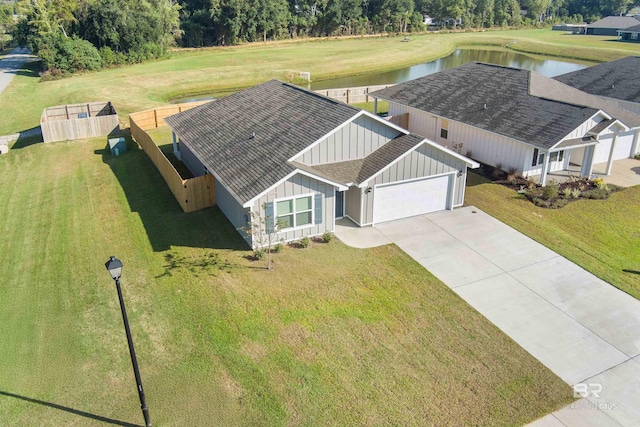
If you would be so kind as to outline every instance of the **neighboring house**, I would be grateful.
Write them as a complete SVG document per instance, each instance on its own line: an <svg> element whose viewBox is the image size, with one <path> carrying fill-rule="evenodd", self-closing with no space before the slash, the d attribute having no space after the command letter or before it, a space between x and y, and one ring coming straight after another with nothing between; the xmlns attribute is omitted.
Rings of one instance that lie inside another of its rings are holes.
<svg viewBox="0 0 640 427"><path fill-rule="evenodd" d="M423 15L423 24L426 26L432 25L433 23L433 18L428 15Z"/></svg>
<svg viewBox="0 0 640 427"><path fill-rule="evenodd" d="M610 103L626 109L640 115L640 56L630 56L621 59L601 64L555 77L556 80L580 90L599 97Z"/></svg>
<svg viewBox="0 0 640 427"><path fill-rule="evenodd" d="M474 168L479 165L461 155L365 111L283 82L273 80L164 119L174 133L174 151L196 176L211 173L215 179L216 204L238 230L246 228L254 213L280 224L276 240L290 241L334 231L336 218L348 217L358 225L363 226L439 210L450 209L463 204L467 165ZM241 231L244 239L255 248L259 239Z"/></svg>
<svg viewBox="0 0 640 427"><path fill-rule="evenodd" d="M618 30L618 41L640 42L640 24L623 30Z"/></svg>
<svg viewBox="0 0 640 427"><path fill-rule="evenodd" d="M586 29L586 34L591 35L618 36L618 30L623 30L638 25L640 22L636 18L628 16L609 16L589 24Z"/></svg>
<svg viewBox="0 0 640 427"><path fill-rule="evenodd" d="M613 160L630 157L638 152L638 139L640 131L640 116L554 80L530 71L476 62L430 75L374 92L369 96L389 101L389 115L409 114L408 127L409 131L424 135L447 147L454 148L480 162L507 170L512 169L526 177L540 175L540 184L545 185L548 172L568 169L569 162L582 165L582 176L592 175L593 163L607 162L607 173L610 173Z"/></svg>

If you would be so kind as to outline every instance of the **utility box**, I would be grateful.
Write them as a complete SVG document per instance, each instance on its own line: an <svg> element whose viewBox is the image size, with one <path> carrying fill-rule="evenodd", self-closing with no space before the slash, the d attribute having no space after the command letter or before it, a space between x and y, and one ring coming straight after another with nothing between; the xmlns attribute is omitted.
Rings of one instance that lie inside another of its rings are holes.
<svg viewBox="0 0 640 427"><path fill-rule="evenodd" d="M109 138L108 141L109 146L111 154L115 156L117 156L122 153L127 151L127 147L125 138L123 137L118 137L114 138Z"/></svg>

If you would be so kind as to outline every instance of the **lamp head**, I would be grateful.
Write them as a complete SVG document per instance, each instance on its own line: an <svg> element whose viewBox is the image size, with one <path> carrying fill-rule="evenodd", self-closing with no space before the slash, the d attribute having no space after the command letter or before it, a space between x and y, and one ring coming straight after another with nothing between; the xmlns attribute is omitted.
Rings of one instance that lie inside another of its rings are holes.
<svg viewBox="0 0 640 427"><path fill-rule="evenodd" d="M114 280L118 280L121 276L123 264L122 263L119 259L115 258L115 256L111 256L107 262L106 261L105 266L111 275Z"/></svg>

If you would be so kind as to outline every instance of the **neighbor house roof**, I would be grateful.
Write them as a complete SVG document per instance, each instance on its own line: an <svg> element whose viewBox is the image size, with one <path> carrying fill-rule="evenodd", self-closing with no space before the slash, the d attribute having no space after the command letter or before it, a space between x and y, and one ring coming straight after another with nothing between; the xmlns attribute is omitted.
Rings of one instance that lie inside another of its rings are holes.
<svg viewBox="0 0 640 427"><path fill-rule="evenodd" d="M640 56L630 56L621 59L597 65L577 71L555 77L555 79L561 82L585 92L595 95L608 97L627 101L631 102L640 103Z"/></svg>
<svg viewBox="0 0 640 427"><path fill-rule="evenodd" d="M640 24L637 25L623 29L620 29L619 31L627 33L634 33L632 32L640 33Z"/></svg>
<svg viewBox="0 0 640 427"><path fill-rule="evenodd" d="M609 16L594 22L588 25L587 28L596 28L619 29L625 29L637 25L640 21L633 17L625 16Z"/></svg>
<svg viewBox="0 0 640 427"><path fill-rule="evenodd" d="M492 132L546 149L556 144L570 132L598 112L597 108L572 104L553 99L553 95L544 89L544 85L554 81L530 71L475 62L420 78L372 93L374 97L388 100L429 112L435 115L471 125Z"/></svg>
<svg viewBox="0 0 640 427"><path fill-rule="evenodd" d="M240 203L246 203L296 170L296 166L287 161L298 153L362 112L362 110L280 81L273 80L164 119L201 162L208 167L227 189L233 193Z"/></svg>

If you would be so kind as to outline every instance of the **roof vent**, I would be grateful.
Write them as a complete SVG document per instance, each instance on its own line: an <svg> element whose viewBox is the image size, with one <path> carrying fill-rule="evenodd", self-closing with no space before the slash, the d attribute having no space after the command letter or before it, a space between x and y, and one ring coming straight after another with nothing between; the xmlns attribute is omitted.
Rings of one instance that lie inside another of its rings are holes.
<svg viewBox="0 0 640 427"><path fill-rule="evenodd" d="M487 107L487 105L486 102L483 106L483 110L484 108L486 111Z"/></svg>
<svg viewBox="0 0 640 427"><path fill-rule="evenodd" d="M251 138L254 139L256 136L255 132L252 132Z"/></svg>
<svg viewBox="0 0 640 427"><path fill-rule="evenodd" d="M615 88L615 84L612 84L611 88L614 89Z"/></svg>

